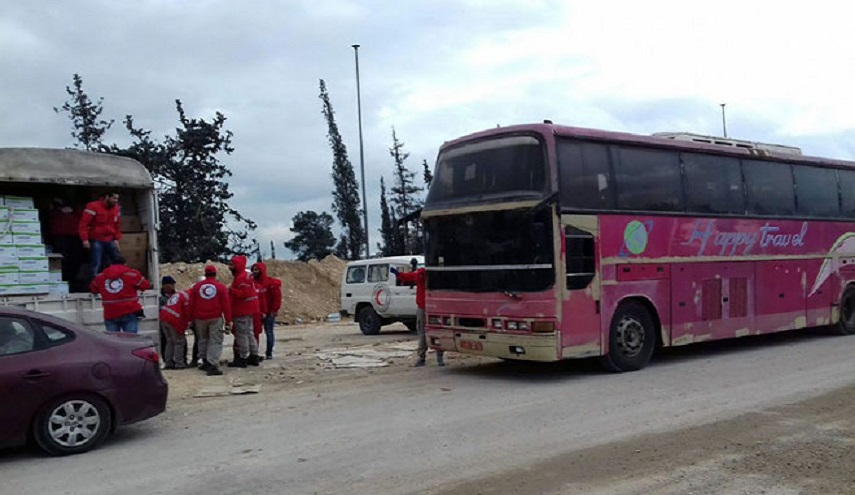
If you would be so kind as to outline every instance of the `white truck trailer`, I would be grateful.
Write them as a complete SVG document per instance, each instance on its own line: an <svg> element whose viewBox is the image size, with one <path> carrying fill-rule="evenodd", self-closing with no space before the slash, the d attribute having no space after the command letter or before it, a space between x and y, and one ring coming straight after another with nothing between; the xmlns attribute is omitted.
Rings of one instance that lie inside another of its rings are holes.
<svg viewBox="0 0 855 495"><path fill-rule="evenodd" d="M153 288L140 293L145 315L140 322L140 332L158 338L158 298L160 281L157 246L158 217L155 191L151 176L142 164L132 159L109 154L66 149L24 148L0 148L0 305L21 307L52 315L87 326L104 329L101 299L88 292L88 281L91 277L88 253L81 249L81 256L63 256L54 230L52 209L61 203L76 210L107 192L118 192L123 235L119 247L129 266L138 269L152 282Z"/></svg>

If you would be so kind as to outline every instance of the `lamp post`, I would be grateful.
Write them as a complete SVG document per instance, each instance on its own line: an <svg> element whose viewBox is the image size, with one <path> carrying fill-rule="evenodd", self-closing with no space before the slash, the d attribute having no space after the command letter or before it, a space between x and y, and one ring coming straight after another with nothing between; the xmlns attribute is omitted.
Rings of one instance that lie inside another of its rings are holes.
<svg viewBox="0 0 855 495"><path fill-rule="evenodd" d="M359 59L358 54L359 44L352 44L354 50L356 74L357 94L358 123L359 135L360 162L362 193L362 199L365 236L365 255L366 259L370 258L370 250L367 209L366 192L364 161L364 156L362 128L361 107L360 82L359 73Z"/></svg>
<svg viewBox="0 0 855 495"><path fill-rule="evenodd" d="M721 103L720 106L721 106L722 116L723 136L723 137L727 137L726 121L725 116L725 103Z"/></svg>

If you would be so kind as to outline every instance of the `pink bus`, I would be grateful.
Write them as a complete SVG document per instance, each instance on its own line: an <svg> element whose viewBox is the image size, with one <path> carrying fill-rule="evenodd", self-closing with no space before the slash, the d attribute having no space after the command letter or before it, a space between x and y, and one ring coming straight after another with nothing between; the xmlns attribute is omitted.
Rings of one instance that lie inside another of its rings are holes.
<svg viewBox="0 0 855 495"><path fill-rule="evenodd" d="M841 334L855 334L855 163L806 156L790 147L719 139L713 142L658 136L645 136L561 126L548 123L490 129L443 144L439 153L433 179L422 214L426 234L427 302L427 339L432 348L516 360L550 361L597 356L613 371L638 370L647 364L656 348L826 325Z"/></svg>

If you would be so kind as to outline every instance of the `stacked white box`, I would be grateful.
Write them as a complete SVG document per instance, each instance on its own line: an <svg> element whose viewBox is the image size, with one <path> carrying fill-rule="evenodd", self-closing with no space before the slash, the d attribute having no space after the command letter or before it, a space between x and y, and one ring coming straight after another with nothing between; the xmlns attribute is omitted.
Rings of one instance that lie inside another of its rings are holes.
<svg viewBox="0 0 855 495"><path fill-rule="evenodd" d="M19 282L19 272L16 270L0 270L0 285L17 285Z"/></svg>
<svg viewBox="0 0 855 495"><path fill-rule="evenodd" d="M13 221L10 226L10 229L13 234L41 234L41 226L39 222Z"/></svg>
<svg viewBox="0 0 855 495"><path fill-rule="evenodd" d="M46 284L50 282L49 272L45 271L18 271L18 284Z"/></svg>
<svg viewBox="0 0 855 495"><path fill-rule="evenodd" d="M18 258L18 266L20 271L28 271L47 272L49 271L48 264L48 257L34 257L32 258Z"/></svg>
<svg viewBox="0 0 855 495"><path fill-rule="evenodd" d="M15 208L30 209L34 208L34 202L32 197L26 197L11 195L3 196L3 205L10 206Z"/></svg>
<svg viewBox="0 0 855 495"><path fill-rule="evenodd" d="M11 210L12 214L12 218L14 222L39 222L39 213L37 209L33 208L24 208L12 207ZM7 209L8 212L8 206Z"/></svg>
<svg viewBox="0 0 855 495"><path fill-rule="evenodd" d="M17 258L40 258L46 256L46 251L45 246L40 244L34 245L15 245L17 256Z"/></svg>
<svg viewBox="0 0 855 495"><path fill-rule="evenodd" d="M40 234L13 234L13 242L16 246L20 245L21 246L42 245L42 239Z"/></svg>
<svg viewBox="0 0 855 495"><path fill-rule="evenodd" d="M52 295L69 295L69 287L67 282L56 282L48 284L48 289L49 289L48 293Z"/></svg>

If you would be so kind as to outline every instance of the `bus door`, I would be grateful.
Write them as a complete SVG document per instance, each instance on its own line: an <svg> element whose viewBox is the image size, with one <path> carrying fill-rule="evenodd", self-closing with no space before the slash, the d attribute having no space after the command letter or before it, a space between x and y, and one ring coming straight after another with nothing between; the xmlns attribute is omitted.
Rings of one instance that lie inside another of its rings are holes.
<svg viewBox="0 0 855 495"><path fill-rule="evenodd" d="M671 339L672 345L681 345L709 340L736 337L755 332L754 262L697 263L673 264L671 271L672 296L671 301L672 322Z"/></svg>
<svg viewBox="0 0 855 495"><path fill-rule="evenodd" d="M581 217L570 221L575 225L563 224L565 278L558 283L564 288L556 293L562 294L561 317L561 358L574 358L601 355L601 338L599 309L600 295L600 279L597 275L597 257L598 223L596 217Z"/></svg>

